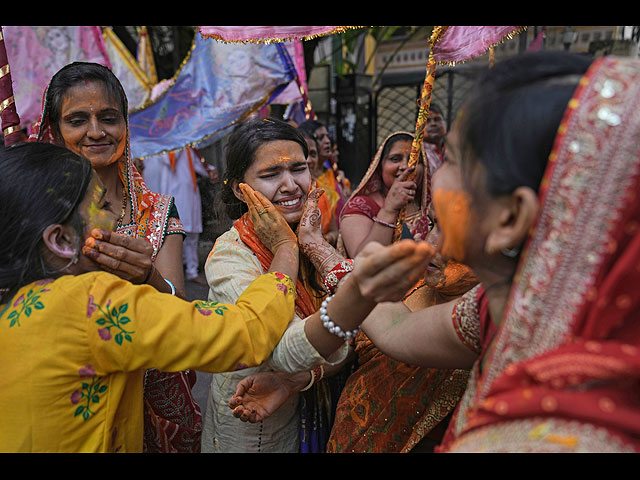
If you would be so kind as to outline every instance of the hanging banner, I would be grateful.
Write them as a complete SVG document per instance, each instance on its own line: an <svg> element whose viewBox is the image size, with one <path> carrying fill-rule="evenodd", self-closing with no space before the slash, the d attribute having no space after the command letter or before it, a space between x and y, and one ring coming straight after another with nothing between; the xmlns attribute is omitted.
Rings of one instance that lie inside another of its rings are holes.
<svg viewBox="0 0 640 480"><path fill-rule="evenodd" d="M512 38L527 28L520 26L447 26L445 27L434 27L434 32L437 29L443 29L439 38L432 43L433 57L436 63L441 64L452 64L469 60L485 53L488 49L501 43L505 40Z"/></svg>
<svg viewBox="0 0 640 480"><path fill-rule="evenodd" d="M145 101L149 98L151 90L156 81L151 79L146 72L120 39L113 31L111 27L105 27L103 31L103 36L112 71L120 81L124 89L127 96L129 109L130 111L143 106Z"/></svg>
<svg viewBox="0 0 640 480"><path fill-rule="evenodd" d="M230 128L267 104L287 86L296 76L295 68L285 48L280 44L227 44L196 36L192 50L167 90L154 101L144 108L130 113L129 118L132 158L140 158L189 146L199 145L203 142L211 143L222 136Z"/></svg>
<svg viewBox="0 0 640 480"><path fill-rule="evenodd" d="M256 43L262 43L281 42L289 40L307 40L326 35L331 34L343 33L347 30L361 28L361 26L198 26L200 33L205 37L225 42Z"/></svg>
<svg viewBox="0 0 640 480"><path fill-rule="evenodd" d="M423 148L424 132L428 119L437 64L443 64L454 65L459 62L467 61L485 53L491 48L513 37L526 30L527 26L434 26L429 41L429 52L424 83L419 101L419 109L416 122L415 136L412 145L409 162L409 166L416 166ZM400 238L402 231L402 222L406 214L406 207L399 214L394 235L395 240ZM429 203L431 198L431 184L430 179L427 183L427 196Z"/></svg>
<svg viewBox="0 0 640 480"><path fill-rule="evenodd" d="M41 112L43 94L53 75L62 67L75 61L95 62L111 67L105 48L100 27L96 26L3 26L5 45L12 75L16 107L23 127L27 127L37 120Z"/></svg>
<svg viewBox="0 0 640 480"><path fill-rule="evenodd" d="M301 41L296 41L292 42L285 42L283 45L293 62L301 84L302 88L306 88L306 76L304 66L304 58L299 56L297 52L298 50L297 45L300 45ZM303 99L301 91L301 87L299 87L297 82L291 82L273 101L273 103L286 104L302 101Z"/></svg>

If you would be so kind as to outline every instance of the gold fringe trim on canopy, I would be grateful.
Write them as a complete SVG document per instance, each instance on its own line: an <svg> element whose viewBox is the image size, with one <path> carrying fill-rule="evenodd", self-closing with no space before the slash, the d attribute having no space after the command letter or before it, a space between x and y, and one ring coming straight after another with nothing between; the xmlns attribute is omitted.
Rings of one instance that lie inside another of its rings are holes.
<svg viewBox="0 0 640 480"><path fill-rule="evenodd" d="M199 33L205 38L210 38L223 43L240 43L245 44L249 43L264 44L279 43L296 40L301 40L306 41L321 37L326 35L339 34L352 30L363 28L368 28L365 26L338 26L333 29L326 32L319 33L308 35L291 35L284 37L246 39L242 40L232 40L223 38L220 34L205 34L198 28Z"/></svg>
<svg viewBox="0 0 640 480"><path fill-rule="evenodd" d="M478 54L475 58L489 52L505 42L505 41L510 40L527 30L529 28L526 26L518 26L513 30L505 35L498 41L490 45L488 45L484 52ZM473 58L457 61L436 61L436 64L444 66L454 66L458 64L464 63ZM433 27L436 28L443 28L444 30L438 39L439 41L442 36L448 27ZM438 42L436 41L432 46L432 48Z"/></svg>

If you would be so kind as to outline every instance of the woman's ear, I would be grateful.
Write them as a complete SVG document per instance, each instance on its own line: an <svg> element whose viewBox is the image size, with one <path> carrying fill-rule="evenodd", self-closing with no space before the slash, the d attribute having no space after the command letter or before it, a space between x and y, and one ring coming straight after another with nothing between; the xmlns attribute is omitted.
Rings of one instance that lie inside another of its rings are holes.
<svg viewBox="0 0 640 480"><path fill-rule="evenodd" d="M239 199L241 202L246 203L244 196L242 192L239 187L239 183L237 180L233 180L231 186L233 192L237 199Z"/></svg>
<svg viewBox="0 0 640 480"><path fill-rule="evenodd" d="M514 192L501 198L495 212L494 220L491 225L485 244L485 251L489 254L494 254L506 249L512 249L521 247L525 241L537 217L539 206L538 197L535 191L528 187L518 187Z"/></svg>
<svg viewBox="0 0 640 480"><path fill-rule="evenodd" d="M74 228L69 225L53 224L47 227L43 233L43 240L45 245L54 256L65 259L71 259L78 254L78 235Z"/></svg>

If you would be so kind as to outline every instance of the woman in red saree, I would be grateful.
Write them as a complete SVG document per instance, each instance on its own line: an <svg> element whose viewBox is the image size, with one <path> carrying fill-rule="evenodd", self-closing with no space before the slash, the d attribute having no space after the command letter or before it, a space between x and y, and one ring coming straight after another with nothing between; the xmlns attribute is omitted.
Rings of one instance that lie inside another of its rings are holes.
<svg viewBox="0 0 640 480"><path fill-rule="evenodd" d="M640 186L640 114L640 61L610 57L593 60L583 56L547 52L520 56L496 64L479 83L447 141L447 161L434 177L434 203L444 234L443 252L470 265L482 283L457 301L393 320L365 323L363 329L382 350L397 358L423 365L471 367L470 382L438 451L448 452L640 452L640 335L638 282L640 278L640 204L637 193ZM500 142L491 141L500 122Z"/></svg>
<svg viewBox="0 0 640 480"><path fill-rule="evenodd" d="M399 131L390 135L382 142L361 182L352 193L340 215L340 231L337 248L347 256L355 256L360 249L370 241L374 241L387 245L393 241L397 222L404 208L406 214L402 220L407 227L412 238L416 240L424 240L429 230L429 222L427 208L431 201L427 184L429 177L428 171L424 165L424 155L422 155L416 167L408 168L411 145L414 137L412 133Z"/></svg>

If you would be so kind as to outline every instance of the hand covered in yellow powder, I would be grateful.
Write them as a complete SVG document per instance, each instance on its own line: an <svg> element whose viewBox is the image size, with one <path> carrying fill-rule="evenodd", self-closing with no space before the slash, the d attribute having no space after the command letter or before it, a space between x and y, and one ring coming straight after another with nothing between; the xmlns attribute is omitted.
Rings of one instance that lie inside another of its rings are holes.
<svg viewBox="0 0 640 480"><path fill-rule="evenodd" d="M249 217L253 224L255 232L264 245L275 255L278 249L284 245L295 246L297 249L297 237L285 219L275 206L259 192L255 190L245 183L240 183L239 187L242 192L249 211Z"/></svg>

